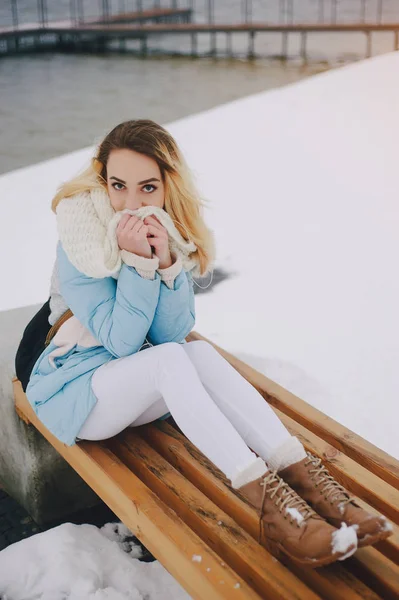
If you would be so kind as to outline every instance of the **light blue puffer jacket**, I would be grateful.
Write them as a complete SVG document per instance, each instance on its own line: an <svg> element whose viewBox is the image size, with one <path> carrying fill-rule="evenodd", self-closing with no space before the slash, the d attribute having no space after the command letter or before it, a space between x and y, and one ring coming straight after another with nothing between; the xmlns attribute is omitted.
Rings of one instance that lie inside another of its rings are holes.
<svg viewBox="0 0 399 600"><path fill-rule="evenodd" d="M169 289L157 272L154 280L143 279L134 268L123 264L117 280L111 277L99 279L91 278L81 273L71 264L59 242L57 249L58 266L60 290L66 304L77 318L102 345L88 348L77 345L64 355L54 359L55 368L49 363L48 355L56 348L53 342L44 350L34 366L26 392L29 401L38 417L57 438L68 445L73 445L83 424L97 401L91 389L91 378L96 369L108 361L127 356L139 351L146 339L154 345L170 342L184 343L195 322L194 292L191 274L183 270L175 280L173 290Z"/></svg>

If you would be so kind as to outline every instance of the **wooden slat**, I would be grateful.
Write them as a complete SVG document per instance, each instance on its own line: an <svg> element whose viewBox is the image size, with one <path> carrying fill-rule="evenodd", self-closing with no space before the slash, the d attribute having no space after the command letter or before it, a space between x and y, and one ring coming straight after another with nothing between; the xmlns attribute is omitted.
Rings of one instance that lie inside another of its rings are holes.
<svg viewBox="0 0 399 600"><path fill-rule="evenodd" d="M334 600L345 598L360 598L363 600L382 600L380 596L373 590L368 587L366 583L345 568L346 562L340 563L337 562L317 571L318 580L315 580L313 574L311 579L307 579L310 575L303 570L298 571L295 565L290 566L291 570L299 576L303 581L307 582L309 586L314 587L316 582L319 584L322 597Z"/></svg>
<svg viewBox="0 0 399 600"><path fill-rule="evenodd" d="M322 459L334 477L348 489L352 494L356 495L357 502L366 510L375 514L382 513L396 521L399 509L399 493L391 486L336 449L330 446L314 434L310 432L275 408L276 412L290 432L298 437L307 449ZM395 563L399 565L399 529L398 525L393 524L393 535L376 546L384 555Z"/></svg>
<svg viewBox="0 0 399 600"><path fill-rule="evenodd" d="M352 493L357 496L356 500L366 510L375 514L381 513L398 523L399 507L399 492L391 486L326 443L317 436L310 432L277 409L274 409L290 432L298 437L307 449L321 458L334 477ZM376 546L376 548L397 565L399 564L399 527L393 524L393 535Z"/></svg>
<svg viewBox="0 0 399 600"><path fill-rule="evenodd" d="M359 464L330 445L318 436L309 431L279 410L275 408L276 413L288 430L302 442L305 448L320 458L336 479L350 491L357 495L391 519L397 524L399 523L399 491Z"/></svg>
<svg viewBox="0 0 399 600"><path fill-rule="evenodd" d="M181 584L194 599L231 600L260 600L259 596L227 565L222 565L219 557L168 507L131 472L102 442L81 442L70 447L62 443L51 434L36 416L27 400L20 383L14 380L15 401L18 408L92 488L124 523ZM203 557L200 563L192 558L197 556Z"/></svg>
<svg viewBox="0 0 399 600"><path fill-rule="evenodd" d="M354 556L347 561L350 570L369 585L386 600L397 600L399 597L399 568L386 558L379 553L375 548L369 547L359 549Z"/></svg>
<svg viewBox="0 0 399 600"><path fill-rule="evenodd" d="M189 482L142 438L137 434L141 428L134 432L127 431L107 442L112 451L161 499L181 517L183 521L216 552L228 564L264 598L276 599L285 598L312 600L320 597L315 595L299 580L257 543L232 519Z"/></svg>
<svg viewBox="0 0 399 600"><path fill-rule="evenodd" d="M228 514L256 540L258 533L258 520L253 508L235 493L229 493L230 485L223 473L200 452L192 443L167 422L163 421L155 424L140 427L140 435L172 465L178 470L213 502ZM239 520L236 518L239 513Z"/></svg>
<svg viewBox="0 0 399 600"><path fill-rule="evenodd" d="M214 346L238 372L254 386L271 405L277 408L310 431L318 435L333 446L337 448L376 475L397 489L399 489L399 461L369 442L280 386L265 376L196 332L192 332L187 338L191 340L203 339Z"/></svg>
<svg viewBox="0 0 399 600"><path fill-rule="evenodd" d="M234 492L232 492L228 482L222 473L188 440L168 423L160 422L154 425L140 427L140 435L163 456L191 482L219 507L230 516L245 530L256 539L258 531L258 517L255 510ZM345 573L342 564L337 565L333 572L327 567L316 571L296 566L291 562L283 557L281 559L297 576L308 584L313 590L324 598L330 600L334 600L338 597L347 599L366 598L361 582L354 584L357 580L351 575L352 583L350 587L347 581L349 576ZM376 597L372 591L368 590L367 597L371 599Z"/></svg>
<svg viewBox="0 0 399 600"><path fill-rule="evenodd" d="M393 524L393 531L391 537L383 541L378 543L373 546L376 549L393 562L394 564L399 565L399 526ZM365 502L357 496L356 499L357 503L361 506L366 510L374 514L380 514L380 512Z"/></svg>
<svg viewBox="0 0 399 600"><path fill-rule="evenodd" d="M357 502L366 510L375 514L383 514L398 522L399 508L399 495L398 491L375 475L336 449L314 434L310 432L282 412L275 408L276 413L291 433L297 436L307 449L320 458L335 478L353 494L356 495ZM393 535L374 547L399 566L399 526L393 523Z"/></svg>
<svg viewBox="0 0 399 600"><path fill-rule="evenodd" d="M91 466L92 482L86 475L85 479L129 529L133 531L146 547L167 569L192 597L197 599L214 598L229 600L234 596L243 600L248 598L255 600L260 598L243 579L238 576L228 565L222 564L217 554L184 524L171 509L162 502L114 456L97 443L90 443L88 449L88 456L96 461ZM99 472L95 470L97 465L107 475L104 479L104 485L99 486ZM201 557L201 563L196 562L195 557Z"/></svg>

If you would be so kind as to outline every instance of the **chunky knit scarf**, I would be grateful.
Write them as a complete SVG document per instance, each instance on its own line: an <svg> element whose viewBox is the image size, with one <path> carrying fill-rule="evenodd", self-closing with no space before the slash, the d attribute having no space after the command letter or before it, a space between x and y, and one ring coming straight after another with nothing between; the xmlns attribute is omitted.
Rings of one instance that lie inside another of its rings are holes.
<svg viewBox="0 0 399 600"><path fill-rule="evenodd" d="M199 262L189 257L197 248L193 242L187 242L177 229L169 214L161 208L152 206L142 207L134 211L128 209L115 213L106 190L100 189L95 189L62 200L56 209L59 238L70 262L81 272L90 277L97 278L116 276L119 272L123 261L123 257L117 243L116 228L123 214L128 213L143 219L151 215L156 216L168 232L170 251L181 259L185 270L193 270L193 275L199 275Z"/></svg>
<svg viewBox="0 0 399 600"><path fill-rule="evenodd" d="M169 237L169 244L171 252L182 261L183 267L187 271L192 270L194 276L200 275L198 260L193 260L190 256L196 249L195 244L184 240L167 212L160 208L151 206L143 207L135 211L127 210L115 213L106 190L100 189L95 189L62 200L56 209L59 238L70 262L80 271L90 277L99 278L110 276L117 278L126 252L119 249L116 236L116 228L122 216L126 212L137 216L143 219L148 216L155 215L167 230ZM58 273L58 266L56 261L52 273L50 291L50 314L49 321L52 326L57 320L68 309L60 292Z"/></svg>

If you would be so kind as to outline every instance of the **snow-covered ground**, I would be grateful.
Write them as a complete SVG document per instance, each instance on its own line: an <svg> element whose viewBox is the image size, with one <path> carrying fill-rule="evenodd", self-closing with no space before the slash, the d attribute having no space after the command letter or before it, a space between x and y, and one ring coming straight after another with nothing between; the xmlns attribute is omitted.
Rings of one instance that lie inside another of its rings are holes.
<svg viewBox="0 0 399 600"><path fill-rule="evenodd" d="M399 52L329 72L285 88L252 96L169 125L195 172L203 195L211 201L206 218L216 233L218 245L218 264L232 275L208 293L197 296L197 330L250 363L271 378L399 459L398 417L399 377L399 282L397 274L399 247L399 221L397 141L399 137ZM0 311L46 300L56 241L55 221L48 205L57 185L84 167L92 153L90 148L0 177L0 242L3 258L3 280Z"/></svg>
<svg viewBox="0 0 399 600"><path fill-rule="evenodd" d="M190 600L188 595L159 562L148 563L137 560L141 553L141 548L125 540L132 534L121 524L108 524L100 529L92 525L76 525L68 523L31 537L8 547L0 553L0 598L4 600Z"/></svg>
<svg viewBox="0 0 399 600"><path fill-rule="evenodd" d="M272 378L398 458L399 442L397 431L399 384L399 279L397 275L399 248L399 215L397 142L399 134L399 53L393 53L305 80L292 86L251 96L182 120L169 127L182 146L205 196L212 202L206 218L217 234L218 263L233 274L210 293L197 296L197 329L227 349L244 357ZM57 185L77 172L88 160L93 150L89 148L0 177L0 246L4 259L0 311L46 300L56 241L55 220L48 206Z"/></svg>

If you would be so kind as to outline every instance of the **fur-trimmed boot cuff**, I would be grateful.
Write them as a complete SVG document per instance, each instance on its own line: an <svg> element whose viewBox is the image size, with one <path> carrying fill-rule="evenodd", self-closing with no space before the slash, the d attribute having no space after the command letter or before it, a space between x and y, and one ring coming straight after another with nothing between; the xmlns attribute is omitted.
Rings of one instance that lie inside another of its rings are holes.
<svg viewBox="0 0 399 600"><path fill-rule="evenodd" d="M299 440L292 435L288 440L279 446L272 454L267 463L271 471L280 471L291 465L304 459L307 455L303 446Z"/></svg>
<svg viewBox="0 0 399 600"><path fill-rule="evenodd" d="M267 472L267 466L265 462L260 457L256 457L248 466L237 472L235 476L231 480L231 484L234 489L237 489L259 478Z"/></svg>

